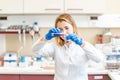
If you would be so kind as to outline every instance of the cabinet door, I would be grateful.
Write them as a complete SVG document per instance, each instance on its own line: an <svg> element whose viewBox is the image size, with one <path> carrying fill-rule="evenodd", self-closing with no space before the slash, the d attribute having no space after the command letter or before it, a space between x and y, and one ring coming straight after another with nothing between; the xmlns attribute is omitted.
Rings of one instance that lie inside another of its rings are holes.
<svg viewBox="0 0 120 80"><path fill-rule="evenodd" d="M10 74L12 75L8 74L3 74L5 75L1 74L0 75L0 80L19 80L19 75L15 75L13 74L14 75Z"/></svg>
<svg viewBox="0 0 120 80"><path fill-rule="evenodd" d="M24 0L24 13L37 13L35 14L44 13L44 14L51 13L62 13L64 9L64 5L63 7L64 3L64 1L62 0Z"/></svg>
<svg viewBox="0 0 120 80"><path fill-rule="evenodd" d="M99 14L104 13L105 9L104 11L105 7L105 0L65 0L65 12L70 13L75 13L88 14Z"/></svg>
<svg viewBox="0 0 120 80"><path fill-rule="evenodd" d="M20 75L20 80L53 80L53 75Z"/></svg>
<svg viewBox="0 0 120 80"><path fill-rule="evenodd" d="M15 13L16 14L23 13L23 0L0 0L0 14L14 14Z"/></svg>

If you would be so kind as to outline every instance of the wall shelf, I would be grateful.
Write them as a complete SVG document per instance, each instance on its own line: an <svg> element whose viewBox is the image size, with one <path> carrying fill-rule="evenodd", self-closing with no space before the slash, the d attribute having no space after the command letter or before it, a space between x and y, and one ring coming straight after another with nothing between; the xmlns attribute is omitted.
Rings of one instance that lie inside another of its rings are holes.
<svg viewBox="0 0 120 80"><path fill-rule="evenodd" d="M0 34L18 34L18 30L0 30ZM26 31L26 34L29 34L29 31ZM35 32L36 35L38 32Z"/></svg>

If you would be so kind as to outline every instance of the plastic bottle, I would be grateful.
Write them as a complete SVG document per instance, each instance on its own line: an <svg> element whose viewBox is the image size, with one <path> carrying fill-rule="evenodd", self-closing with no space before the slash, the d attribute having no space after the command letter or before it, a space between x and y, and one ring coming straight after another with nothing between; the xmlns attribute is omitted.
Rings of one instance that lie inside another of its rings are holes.
<svg viewBox="0 0 120 80"><path fill-rule="evenodd" d="M38 22L34 22L34 30L38 32L39 30Z"/></svg>
<svg viewBox="0 0 120 80"><path fill-rule="evenodd" d="M25 56L21 56L20 60L21 62L25 62Z"/></svg>

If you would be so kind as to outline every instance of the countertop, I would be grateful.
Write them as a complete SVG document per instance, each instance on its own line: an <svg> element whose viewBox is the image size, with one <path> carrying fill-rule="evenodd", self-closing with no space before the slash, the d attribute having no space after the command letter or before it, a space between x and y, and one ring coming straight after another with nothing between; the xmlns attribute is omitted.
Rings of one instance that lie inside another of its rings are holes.
<svg viewBox="0 0 120 80"><path fill-rule="evenodd" d="M49 70L42 69L42 68L28 67L24 68L16 67L12 68L14 67L0 67L0 74L26 74L37 75L35 74L39 75L37 74L42 75L54 75L54 70L53 69ZM89 75L90 74L108 74L109 76L112 80L120 80L120 70L119 72L117 71L116 71L112 72L114 71L110 71L103 69L97 69L93 68L88 68L87 70Z"/></svg>
<svg viewBox="0 0 120 80"><path fill-rule="evenodd" d="M45 69L33 67L24 67L26 68L14 67L15 68L11 67L0 67L0 74L48 74L53 75L54 74L54 70L52 69ZM97 69L93 68L89 68L87 70L89 75L90 74L99 74L97 73L102 74L108 74L108 71L104 69Z"/></svg>
<svg viewBox="0 0 120 80"><path fill-rule="evenodd" d="M112 80L120 80L120 71L118 72L109 72L108 74L111 79Z"/></svg>
<svg viewBox="0 0 120 80"><path fill-rule="evenodd" d="M47 74L52 75L54 74L54 70L45 70L41 68L38 68L34 67L36 68L31 67L27 67L23 68L17 67L12 68L10 67L0 67L0 74L42 74L40 75L44 74L43 75Z"/></svg>

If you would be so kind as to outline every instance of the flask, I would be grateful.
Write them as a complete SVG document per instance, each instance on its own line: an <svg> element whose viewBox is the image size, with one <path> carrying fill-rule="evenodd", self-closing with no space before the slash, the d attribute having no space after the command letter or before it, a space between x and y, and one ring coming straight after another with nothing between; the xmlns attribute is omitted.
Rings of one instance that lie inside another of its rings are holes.
<svg viewBox="0 0 120 80"><path fill-rule="evenodd" d="M98 44L102 44L102 39L103 35L101 34L97 34L96 37L96 43Z"/></svg>
<svg viewBox="0 0 120 80"><path fill-rule="evenodd" d="M111 41L112 33L111 33L109 28L107 28L106 27L105 32L103 35L103 41L101 42L106 43L110 43Z"/></svg>

